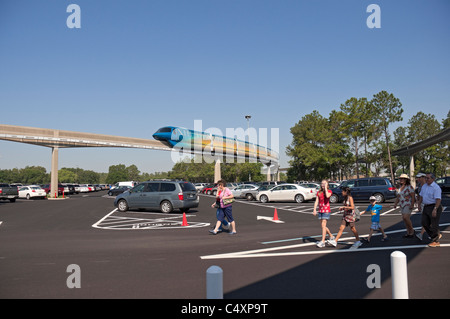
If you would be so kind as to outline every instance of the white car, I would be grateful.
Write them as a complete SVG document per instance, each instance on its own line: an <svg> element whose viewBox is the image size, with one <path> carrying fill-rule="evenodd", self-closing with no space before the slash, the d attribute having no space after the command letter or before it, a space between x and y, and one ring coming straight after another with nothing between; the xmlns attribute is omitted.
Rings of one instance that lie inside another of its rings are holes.
<svg viewBox="0 0 450 319"><path fill-rule="evenodd" d="M199 192L208 184L204 183L195 183L194 185L197 191L198 192Z"/></svg>
<svg viewBox="0 0 450 319"><path fill-rule="evenodd" d="M314 199L316 196L314 193L309 191L305 188L295 184L283 184L274 187L269 190L259 192L257 195L257 200L266 203L270 201L294 201L298 203L301 203L305 201Z"/></svg>
<svg viewBox="0 0 450 319"><path fill-rule="evenodd" d="M78 192L81 193L87 193L89 192L89 188L87 184L80 184L79 187Z"/></svg>
<svg viewBox="0 0 450 319"><path fill-rule="evenodd" d="M35 197L46 198L46 191L39 186L35 185L31 185L29 186L23 186L19 187L18 191L19 195L19 198L24 198L29 199L33 197L34 198Z"/></svg>
<svg viewBox="0 0 450 319"><path fill-rule="evenodd" d="M317 195L318 191L318 189L314 187L309 187L305 184L299 184L301 185L297 185L305 189L305 191L310 193L314 195L314 199Z"/></svg>

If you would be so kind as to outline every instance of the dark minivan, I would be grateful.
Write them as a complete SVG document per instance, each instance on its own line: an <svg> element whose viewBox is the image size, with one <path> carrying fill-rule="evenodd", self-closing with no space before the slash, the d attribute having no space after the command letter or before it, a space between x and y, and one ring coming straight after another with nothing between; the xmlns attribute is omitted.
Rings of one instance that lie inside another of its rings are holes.
<svg viewBox="0 0 450 319"><path fill-rule="evenodd" d="M114 204L122 213L130 209L157 209L165 213L169 213L178 208L181 212L186 212L191 208L196 208L199 204L199 200L195 186L191 182L177 181L148 181L140 184L121 194L116 197Z"/></svg>
<svg viewBox="0 0 450 319"><path fill-rule="evenodd" d="M450 176L445 176L447 177L444 177L436 179L436 183L441 187L442 193L450 193Z"/></svg>
<svg viewBox="0 0 450 319"><path fill-rule="evenodd" d="M352 196L354 200L368 200L372 196L376 197L377 202L381 203L387 200L392 199L396 197L396 188L393 186L388 178L377 177L368 178L354 179L342 182L338 187L331 189L333 193L330 199L331 203L343 202L342 189L344 187L350 187Z"/></svg>

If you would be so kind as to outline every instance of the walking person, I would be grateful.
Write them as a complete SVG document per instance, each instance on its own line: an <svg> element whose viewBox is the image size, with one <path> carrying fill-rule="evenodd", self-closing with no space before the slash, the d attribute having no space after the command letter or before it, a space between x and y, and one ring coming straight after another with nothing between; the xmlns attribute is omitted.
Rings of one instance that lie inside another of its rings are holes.
<svg viewBox="0 0 450 319"><path fill-rule="evenodd" d="M322 232L322 240L316 244L319 249L325 247L325 242L326 234L330 235L329 236L329 240L334 240L334 236L331 233L327 226L327 221L330 219L331 211L329 199L333 193L329 189L329 185L327 180L322 180L320 189L317 194L316 199L314 206L313 215L316 216L317 214L317 206L319 206L318 218L320 221Z"/></svg>
<svg viewBox="0 0 450 319"><path fill-rule="evenodd" d="M355 225L356 220L355 215L355 210L353 198L349 187L342 187L342 194L344 197L344 206L339 208L340 211L343 211L343 216L339 231L335 239L331 240L328 240L328 243L336 247L338 241L344 231L345 227L349 226L355 237L356 241L352 246L352 248L357 248L362 245Z"/></svg>
<svg viewBox="0 0 450 319"><path fill-rule="evenodd" d="M439 241L442 236L439 230L439 222L441 214L443 209L441 203L441 189L435 182L435 175L431 173L426 173L426 183L422 187L420 194L418 208L421 209L421 205L423 202L422 217L422 225L427 233L431 239L431 243L427 246L432 247L440 247Z"/></svg>
<svg viewBox="0 0 450 319"><path fill-rule="evenodd" d="M426 174L419 172L416 176L416 183L417 187L415 191L416 193L416 203L419 203L419 195L422 187L426 182ZM420 239L422 242L423 238L423 234L425 233L425 229L422 225L421 230L421 232L416 234L416 237ZM421 202L420 207L417 208L418 212L421 212L423 209L423 202L422 204Z"/></svg>
<svg viewBox="0 0 450 319"><path fill-rule="evenodd" d="M366 240L369 244L374 230L376 230L381 231L381 232L383 236L382 241L386 241L387 240L387 236L384 231L381 227L380 222L380 213L382 209L381 205L377 204L376 199L376 197L372 196L369 198L370 204L365 211L361 213L361 215L367 212L372 214L371 215L371 225L368 238Z"/></svg>
<svg viewBox="0 0 450 319"><path fill-rule="evenodd" d="M399 203L401 210L402 218L406 228L406 234L402 237L407 238L415 238L415 232L411 220L411 214L414 207L415 199L415 193L413 187L411 186L409 177L405 174L401 174L399 178L400 182L400 188L397 194L397 197L393 207L395 209Z"/></svg>
<svg viewBox="0 0 450 319"><path fill-rule="evenodd" d="M231 190L225 187L226 181L222 180L218 180L218 186L216 197L216 201L210 206L214 207L212 208L217 207L217 211L216 215L218 220L217 220L215 228L209 231L215 235L219 232L219 229L224 221L226 221L225 218L227 219L231 227L230 235L236 234L235 222L232 215L232 203L227 204L223 201L225 200L234 198L233 194L232 194Z"/></svg>

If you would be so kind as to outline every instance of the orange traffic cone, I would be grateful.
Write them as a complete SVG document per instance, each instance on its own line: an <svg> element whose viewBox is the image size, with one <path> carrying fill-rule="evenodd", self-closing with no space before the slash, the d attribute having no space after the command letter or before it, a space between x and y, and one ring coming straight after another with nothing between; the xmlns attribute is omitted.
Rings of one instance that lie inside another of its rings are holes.
<svg viewBox="0 0 450 319"><path fill-rule="evenodd" d="M277 210L275 207L274 214L273 220L279 221L277 220L279 220L277 212Z"/></svg>
<svg viewBox="0 0 450 319"><path fill-rule="evenodd" d="M186 215L187 214L183 213L183 217L182 226L189 226L189 223L188 225Z"/></svg>

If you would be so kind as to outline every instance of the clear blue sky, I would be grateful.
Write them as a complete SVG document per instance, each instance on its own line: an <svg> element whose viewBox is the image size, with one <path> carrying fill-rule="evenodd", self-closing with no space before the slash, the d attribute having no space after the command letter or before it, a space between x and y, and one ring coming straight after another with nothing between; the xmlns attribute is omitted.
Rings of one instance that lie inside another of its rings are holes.
<svg viewBox="0 0 450 319"><path fill-rule="evenodd" d="M279 128L281 165L286 168L288 160L284 150L292 139L289 129L305 115L316 109L324 116L351 97L371 97L383 89L392 93L404 104L403 124L418 111L434 114L440 122L450 109L450 0L340 0L188 0L115 1L91 0L0 0L0 123L134 137L149 138L160 126L171 125L193 128L195 120L203 120L203 128L216 127L220 129L246 127L245 115L251 114L250 126L257 128ZM142 150L89 148L60 150L59 167L79 167L105 173L114 164L136 164L142 172L168 171L173 166L170 153ZM0 140L0 169L40 165L50 170L51 149ZM81 7L81 29L68 29L66 7L73 2ZM373 2L381 7L381 29L368 29L366 7Z"/></svg>

